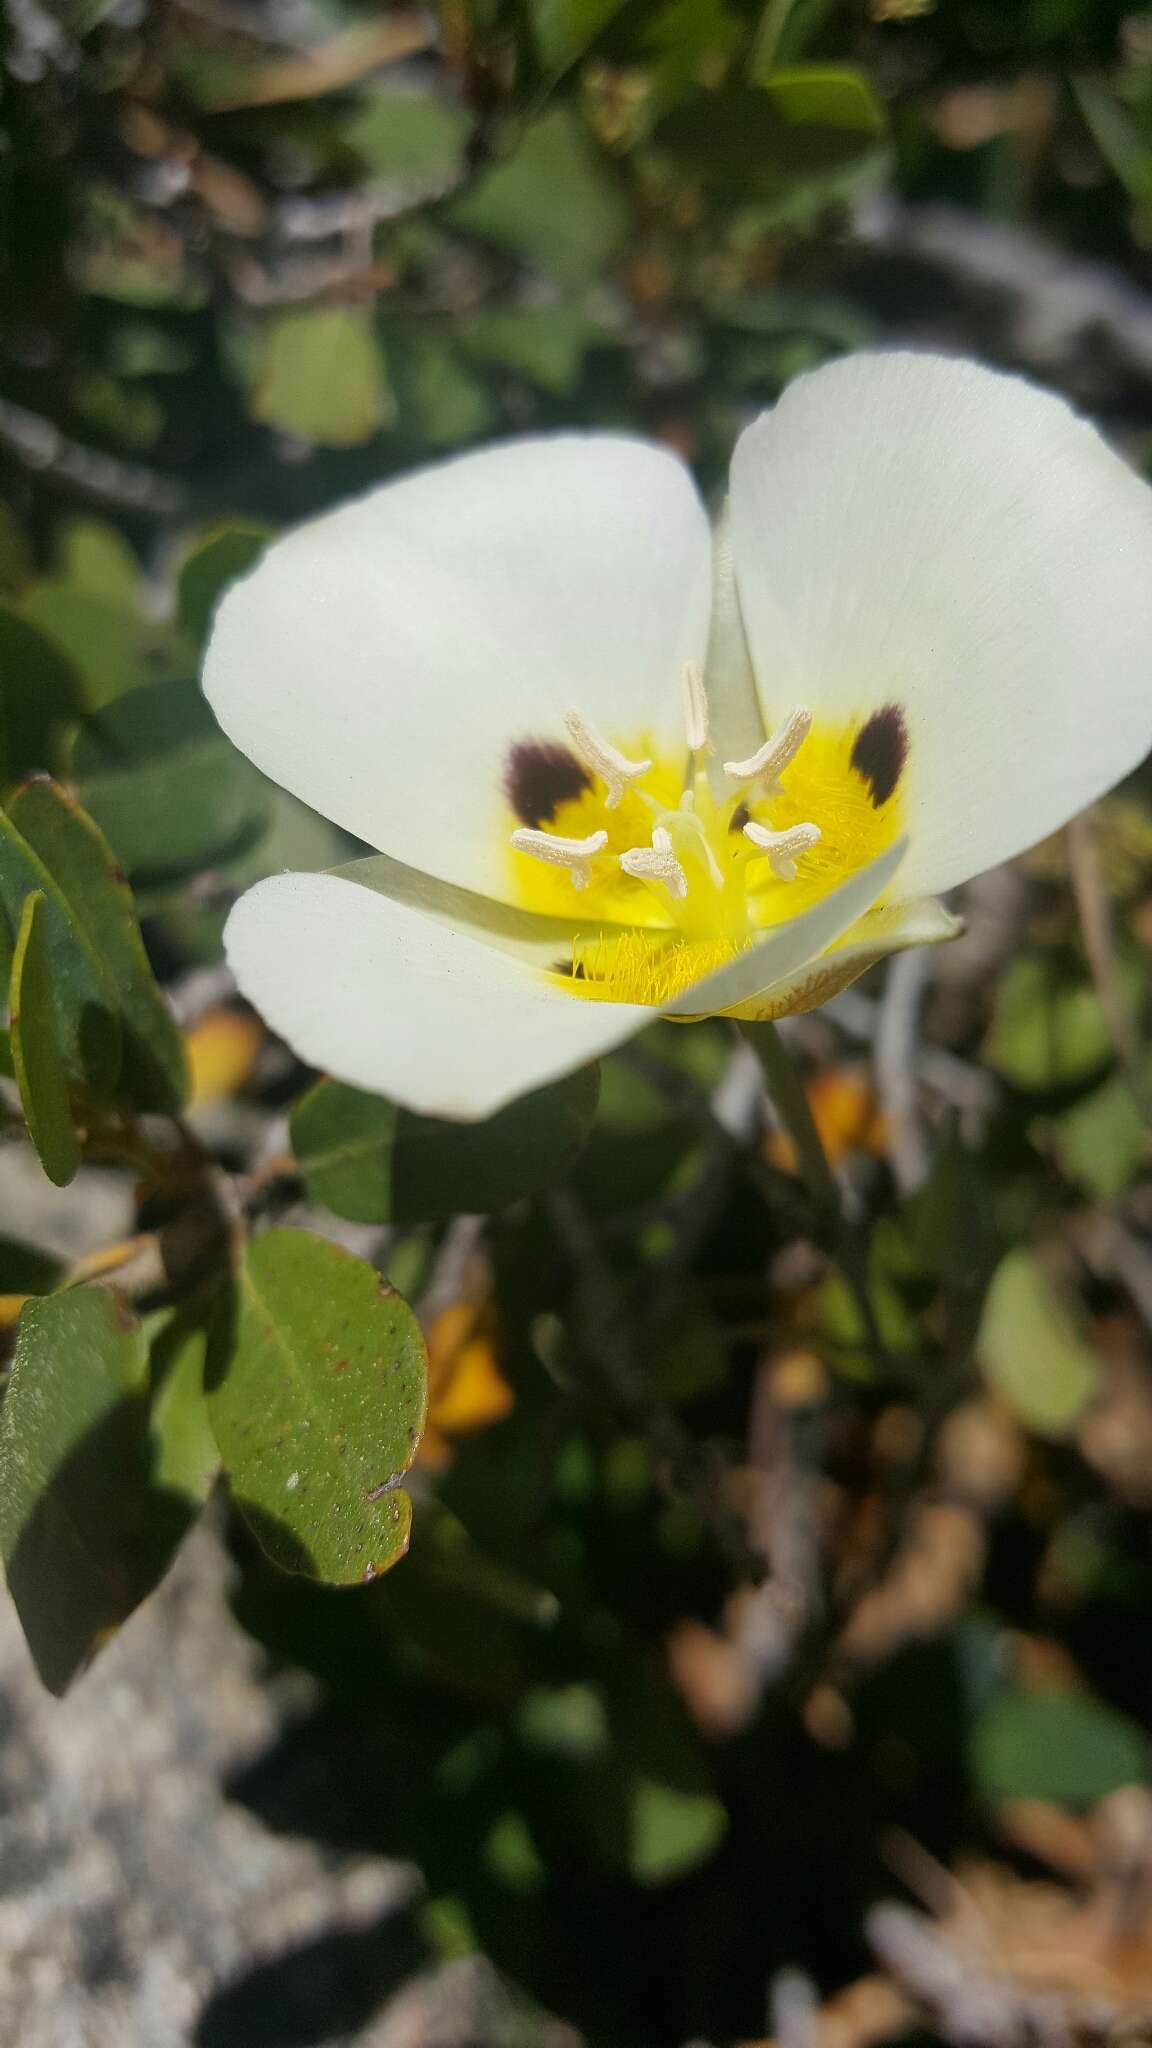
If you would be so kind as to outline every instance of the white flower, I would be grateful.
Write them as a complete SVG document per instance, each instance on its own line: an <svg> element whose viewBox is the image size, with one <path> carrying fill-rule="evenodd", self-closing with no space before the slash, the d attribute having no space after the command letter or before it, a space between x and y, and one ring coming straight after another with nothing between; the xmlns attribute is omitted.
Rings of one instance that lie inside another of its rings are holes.
<svg viewBox="0 0 1152 2048"><path fill-rule="evenodd" d="M381 853L330 874L280 874L249 891L232 912L225 943L241 989L309 1062L423 1112L474 1119L623 1041L654 1014L771 1017L819 1002L889 950L949 936L955 925L934 897L1048 834L1136 765L1152 742L1152 501L1142 483L1064 403L1016 379L929 355L852 357L801 379L737 443L725 527L714 541L689 475L668 451L611 434L530 439L467 455L374 492L288 535L221 605L203 681L221 725L262 770Z"/></svg>

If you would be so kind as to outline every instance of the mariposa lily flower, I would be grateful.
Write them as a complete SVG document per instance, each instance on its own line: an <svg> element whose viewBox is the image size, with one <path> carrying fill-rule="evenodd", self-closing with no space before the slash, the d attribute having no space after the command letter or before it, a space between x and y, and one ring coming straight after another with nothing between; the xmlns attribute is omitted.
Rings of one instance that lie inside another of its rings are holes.
<svg viewBox="0 0 1152 2048"><path fill-rule="evenodd" d="M893 949L949 937L957 927L936 897L1048 834L1134 767L1152 743L1152 501L1140 480L1065 403L1018 380L927 354L851 357L800 379L738 440L725 518L714 536L688 473L668 450L614 434L564 435L505 443L378 489L283 538L220 606L203 683L224 730L269 776L381 852L328 873L276 875L247 892L231 913L225 945L241 988L302 1057L344 1079L424 1112L471 1119L619 1044L654 1016L770 1018L816 1005Z"/></svg>

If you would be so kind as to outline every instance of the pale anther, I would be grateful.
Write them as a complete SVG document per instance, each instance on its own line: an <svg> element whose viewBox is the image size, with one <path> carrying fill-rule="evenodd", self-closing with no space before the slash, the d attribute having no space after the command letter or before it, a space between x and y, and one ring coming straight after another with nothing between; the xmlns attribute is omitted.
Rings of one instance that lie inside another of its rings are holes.
<svg viewBox="0 0 1152 2048"><path fill-rule="evenodd" d="M820 841L821 833L818 827L807 822L782 831L773 831L753 821L748 821L743 828L744 835L761 851L767 854L771 867L778 878L787 882L796 878L795 858L811 850Z"/></svg>
<svg viewBox="0 0 1152 2048"><path fill-rule="evenodd" d="M607 789L607 808L615 808L632 782L649 771L654 763L649 759L636 762L630 760L592 728L576 712L568 712L565 718L565 725L576 751L587 766L605 782Z"/></svg>
<svg viewBox="0 0 1152 2048"><path fill-rule="evenodd" d="M547 863L568 869L574 887L581 889L587 886L591 878L590 859L604 849L607 843L607 831L601 829L583 838L566 837L530 828L520 828L511 833L511 845L518 851Z"/></svg>
<svg viewBox="0 0 1152 2048"><path fill-rule="evenodd" d="M689 750L694 753L710 752L708 704L702 668L697 663L685 662L682 673L685 728Z"/></svg>
<svg viewBox="0 0 1152 2048"><path fill-rule="evenodd" d="M789 714L785 721L764 743L754 755L743 761L730 761L723 764L725 773L736 780L766 779L765 795L780 794L776 779L795 757L811 729L812 713L804 707L798 705Z"/></svg>
<svg viewBox="0 0 1152 2048"><path fill-rule="evenodd" d="M673 898L682 899L688 894L688 881L686 873L673 852L671 837L665 828L658 826L653 830L651 847L631 849L620 856L620 867L626 873L638 879L663 883Z"/></svg>

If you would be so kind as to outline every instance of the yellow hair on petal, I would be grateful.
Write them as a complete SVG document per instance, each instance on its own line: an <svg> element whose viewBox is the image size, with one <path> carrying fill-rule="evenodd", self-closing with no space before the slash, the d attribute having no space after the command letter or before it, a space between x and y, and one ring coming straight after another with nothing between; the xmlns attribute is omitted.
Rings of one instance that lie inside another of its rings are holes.
<svg viewBox="0 0 1152 2048"><path fill-rule="evenodd" d="M632 929L619 933L577 938L573 947L573 975L562 982L567 991L589 1000L661 1007L699 980L730 961L744 949L725 939L695 940Z"/></svg>

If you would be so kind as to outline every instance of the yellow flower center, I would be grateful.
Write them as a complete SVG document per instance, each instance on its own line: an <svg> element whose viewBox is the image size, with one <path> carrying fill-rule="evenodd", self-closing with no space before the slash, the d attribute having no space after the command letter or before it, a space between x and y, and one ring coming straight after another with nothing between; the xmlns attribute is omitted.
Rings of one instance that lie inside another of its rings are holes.
<svg viewBox="0 0 1152 2048"><path fill-rule="evenodd" d="M587 999L660 1006L814 904L888 847L898 835L907 737L898 706L836 725L816 723L803 707L796 707L748 760L707 764L707 718L698 671L685 674L686 746L661 753L644 734L604 736L572 712L566 721L570 745L524 740L508 756L506 825L512 890L522 907L574 924L570 956L556 961L557 983Z"/></svg>

